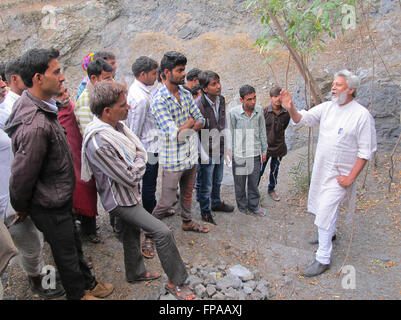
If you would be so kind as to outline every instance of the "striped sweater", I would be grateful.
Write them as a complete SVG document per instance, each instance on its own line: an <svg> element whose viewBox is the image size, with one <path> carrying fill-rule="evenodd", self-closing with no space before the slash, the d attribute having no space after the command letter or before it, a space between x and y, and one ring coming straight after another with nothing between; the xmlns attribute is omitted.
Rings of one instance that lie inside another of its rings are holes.
<svg viewBox="0 0 401 320"><path fill-rule="evenodd" d="M118 206L132 206L137 204L141 201L140 183L146 170L146 160L142 154L138 152L134 161L134 166L127 166L126 162L122 159L114 147L102 137L100 133L96 133L88 142L86 150L86 154L90 166L96 181L97 190L100 196L103 205L106 211L110 212ZM118 128L119 132L123 132L122 128Z"/></svg>
<svg viewBox="0 0 401 320"><path fill-rule="evenodd" d="M90 92L88 88L85 88L84 90L77 101L76 105L75 106L74 111L77 122L81 135L83 136L86 128L88 124L92 121L94 116L90 109Z"/></svg>

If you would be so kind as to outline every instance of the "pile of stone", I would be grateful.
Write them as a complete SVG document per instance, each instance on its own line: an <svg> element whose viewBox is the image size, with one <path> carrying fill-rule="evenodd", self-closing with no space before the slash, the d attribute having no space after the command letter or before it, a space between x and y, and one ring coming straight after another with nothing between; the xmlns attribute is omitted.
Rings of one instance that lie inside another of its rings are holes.
<svg viewBox="0 0 401 320"><path fill-rule="evenodd" d="M259 271L251 272L246 268L238 264L227 269L225 265L212 266L205 264L192 266L190 269L190 274L187 280L187 285L195 292L197 299L214 300L266 300L270 298L274 295L270 288L270 284L267 280L261 279ZM162 291L161 293L160 300L169 300L174 298L172 295Z"/></svg>

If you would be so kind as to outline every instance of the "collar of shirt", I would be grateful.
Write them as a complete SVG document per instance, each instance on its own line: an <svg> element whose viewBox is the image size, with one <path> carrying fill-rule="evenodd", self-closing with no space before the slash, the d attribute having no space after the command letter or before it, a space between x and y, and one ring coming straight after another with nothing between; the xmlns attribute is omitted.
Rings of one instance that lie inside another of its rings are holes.
<svg viewBox="0 0 401 320"><path fill-rule="evenodd" d="M163 96L171 97L171 98L175 99L174 95L173 95L167 87L165 83L161 89L160 87L160 91ZM178 85L178 89L180 96L186 92L188 92L188 91L184 89L181 85Z"/></svg>
<svg viewBox="0 0 401 320"><path fill-rule="evenodd" d="M57 113L58 112L58 108L56 102L56 100L52 98L51 98L49 102L47 102L42 100L51 110Z"/></svg>
<svg viewBox="0 0 401 320"><path fill-rule="evenodd" d="M153 86L150 86L146 85L137 79L136 78L134 82L136 86L144 91L149 95L151 94L151 89L152 91Z"/></svg>
<svg viewBox="0 0 401 320"><path fill-rule="evenodd" d="M258 108L256 108L257 106L256 104L255 106L250 117L251 118L257 114L258 112ZM243 105L241 105L241 110L240 114L244 114L248 116L245 111Z"/></svg>
<svg viewBox="0 0 401 320"><path fill-rule="evenodd" d="M2 104L2 106L4 109L5 107L7 111L11 113L12 111L13 106L17 99L20 98L20 95L17 94L10 90L9 91Z"/></svg>
<svg viewBox="0 0 401 320"><path fill-rule="evenodd" d="M216 106L216 110L220 109L219 108L220 101L220 97L218 96L217 95L216 100L214 103L206 94L204 95L206 99L211 106L215 106L214 105Z"/></svg>
<svg viewBox="0 0 401 320"><path fill-rule="evenodd" d="M271 104L267 107L267 111L270 112L274 112L273 107L272 109L272 104ZM281 109L279 113L279 115L282 113L288 112L285 108L281 107Z"/></svg>
<svg viewBox="0 0 401 320"><path fill-rule="evenodd" d="M219 119L219 110L220 98L218 95L216 98L215 104L206 94L204 95L207 101L210 105L213 111L214 111L215 117L218 122ZM214 106L216 107L213 107Z"/></svg>
<svg viewBox="0 0 401 320"><path fill-rule="evenodd" d="M21 98L19 97L21 96L16 93L10 90L7 95L6 98L6 99L9 98L13 100L14 102L19 98Z"/></svg>

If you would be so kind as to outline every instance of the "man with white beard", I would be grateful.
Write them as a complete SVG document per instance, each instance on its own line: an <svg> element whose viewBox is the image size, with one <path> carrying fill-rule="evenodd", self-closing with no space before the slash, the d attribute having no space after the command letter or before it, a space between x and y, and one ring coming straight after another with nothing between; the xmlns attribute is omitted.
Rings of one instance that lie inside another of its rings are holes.
<svg viewBox="0 0 401 320"><path fill-rule="evenodd" d="M307 111L303 110L298 112L293 103L291 95L285 90L281 91L282 104L289 112L292 120L296 125L319 126L319 134L308 199L308 211L316 215L314 223L318 226L318 241L319 245L314 262L304 270L302 275L308 277L316 276L324 272L329 268L332 249L332 239L335 235L337 216L341 202L347 198L349 202L349 208L353 209L355 203L356 185L355 181L365 165L372 157L377 148L376 141L376 134L374 120L369 111L355 100L356 90L359 86L360 82L359 78L348 70L343 70L335 74L332 89L332 101L325 102L314 107Z"/></svg>

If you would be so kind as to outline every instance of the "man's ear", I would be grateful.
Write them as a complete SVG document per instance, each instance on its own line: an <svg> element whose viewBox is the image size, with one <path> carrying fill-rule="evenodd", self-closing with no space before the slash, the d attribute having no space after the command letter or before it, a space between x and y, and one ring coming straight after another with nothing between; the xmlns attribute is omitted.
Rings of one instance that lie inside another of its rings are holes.
<svg viewBox="0 0 401 320"><path fill-rule="evenodd" d="M18 76L16 75L11 75L10 79L10 81L11 79L10 84L14 82L17 82L18 80Z"/></svg>
<svg viewBox="0 0 401 320"><path fill-rule="evenodd" d="M350 90L349 88L349 94L354 94L355 90L355 88L351 88Z"/></svg>
<svg viewBox="0 0 401 320"><path fill-rule="evenodd" d="M90 78L90 82L93 84L97 82L98 81L98 77L95 75L91 75Z"/></svg>
<svg viewBox="0 0 401 320"><path fill-rule="evenodd" d="M42 81L42 77L43 75L39 73L35 73L32 79L32 83L40 83Z"/></svg>

